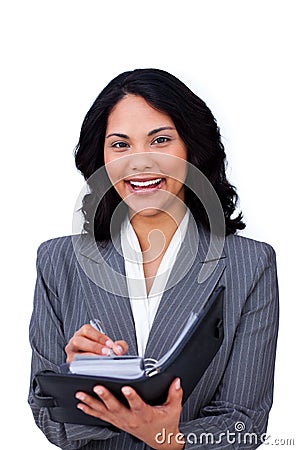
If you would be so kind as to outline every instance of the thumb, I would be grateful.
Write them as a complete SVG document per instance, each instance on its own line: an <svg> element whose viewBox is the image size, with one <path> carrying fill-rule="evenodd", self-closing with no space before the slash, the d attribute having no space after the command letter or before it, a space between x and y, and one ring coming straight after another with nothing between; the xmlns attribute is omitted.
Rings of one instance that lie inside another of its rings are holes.
<svg viewBox="0 0 298 450"><path fill-rule="evenodd" d="M166 402L167 404L170 403L175 403L181 405L182 401L183 394L183 390L181 386L181 383L180 378L175 378L177 379L174 379L170 386Z"/></svg>

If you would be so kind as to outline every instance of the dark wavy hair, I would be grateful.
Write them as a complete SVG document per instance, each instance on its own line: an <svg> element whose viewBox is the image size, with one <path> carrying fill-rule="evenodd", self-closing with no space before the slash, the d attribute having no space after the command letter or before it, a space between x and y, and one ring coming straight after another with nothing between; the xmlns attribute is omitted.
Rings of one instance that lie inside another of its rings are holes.
<svg viewBox="0 0 298 450"><path fill-rule="evenodd" d="M178 133L186 145L188 161L201 171L209 180L216 192L221 203L224 214L226 227L226 235L231 234L245 227L241 213L232 218L235 211L238 198L235 187L228 182L225 171L226 159L224 147L221 141L220 132L215 119L207 105L184 84L174 76L165 71L157 69L138 69L120 74L109 83L97 97L84 119L81 130L78 144L75 149L75 160L77 168L88 182L90 191L83 199L82 210L84 217L84 231L94 234L96 241L108 241L111 237L110 223L113 213L122 200L109 181L105 168L100 171L100 179L91 177L98 169L104 166L104 144L107 122L110 113L114 106L127 94L132 94L143 97L153 108L167 114L173 121ZM209 221L203 205L191 189L185 186L185 201L196 221L209 229ZM188 185L195 182L197 180L188 180Z"/></svg>

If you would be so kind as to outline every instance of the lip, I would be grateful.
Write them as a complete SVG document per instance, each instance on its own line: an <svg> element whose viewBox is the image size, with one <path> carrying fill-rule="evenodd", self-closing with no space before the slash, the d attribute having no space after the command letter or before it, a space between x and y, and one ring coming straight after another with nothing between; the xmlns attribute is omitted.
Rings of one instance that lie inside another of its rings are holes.
<svg viewBox="0 0 298 450"><path fill-rule="evenodd" d="M146 176L132 177L124 179L125 182L134 181L142 181L140 182L155 180L161 178L165 178L160 175L152 176L148 176L148 175Z"/></svg>

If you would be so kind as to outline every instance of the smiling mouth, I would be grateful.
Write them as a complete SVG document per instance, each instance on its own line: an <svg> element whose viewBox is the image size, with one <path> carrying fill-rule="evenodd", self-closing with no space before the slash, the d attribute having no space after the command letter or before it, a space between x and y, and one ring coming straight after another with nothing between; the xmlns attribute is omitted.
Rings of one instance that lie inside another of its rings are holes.
<svg viewBox="0 0 298 450"><path fill-rule="evenodd" d="M154 178L156 179L136 180L127 180L125 181L129 188L132 192L151 192L161 188L161 187L164 183L165 179L163 178Z"/></svg>

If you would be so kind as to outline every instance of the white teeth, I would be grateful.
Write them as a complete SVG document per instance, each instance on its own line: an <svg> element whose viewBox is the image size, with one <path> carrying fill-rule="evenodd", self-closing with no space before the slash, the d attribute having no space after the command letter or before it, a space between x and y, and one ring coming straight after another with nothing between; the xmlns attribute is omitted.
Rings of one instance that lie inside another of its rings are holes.
<svg viewBox="0 0 298 450"><path fill-rule="evenodd" d="M137 187L146 187L152 185L157 184L163 179L159 178L158 179L145 181L130 181L130 184Z"/></svg>

